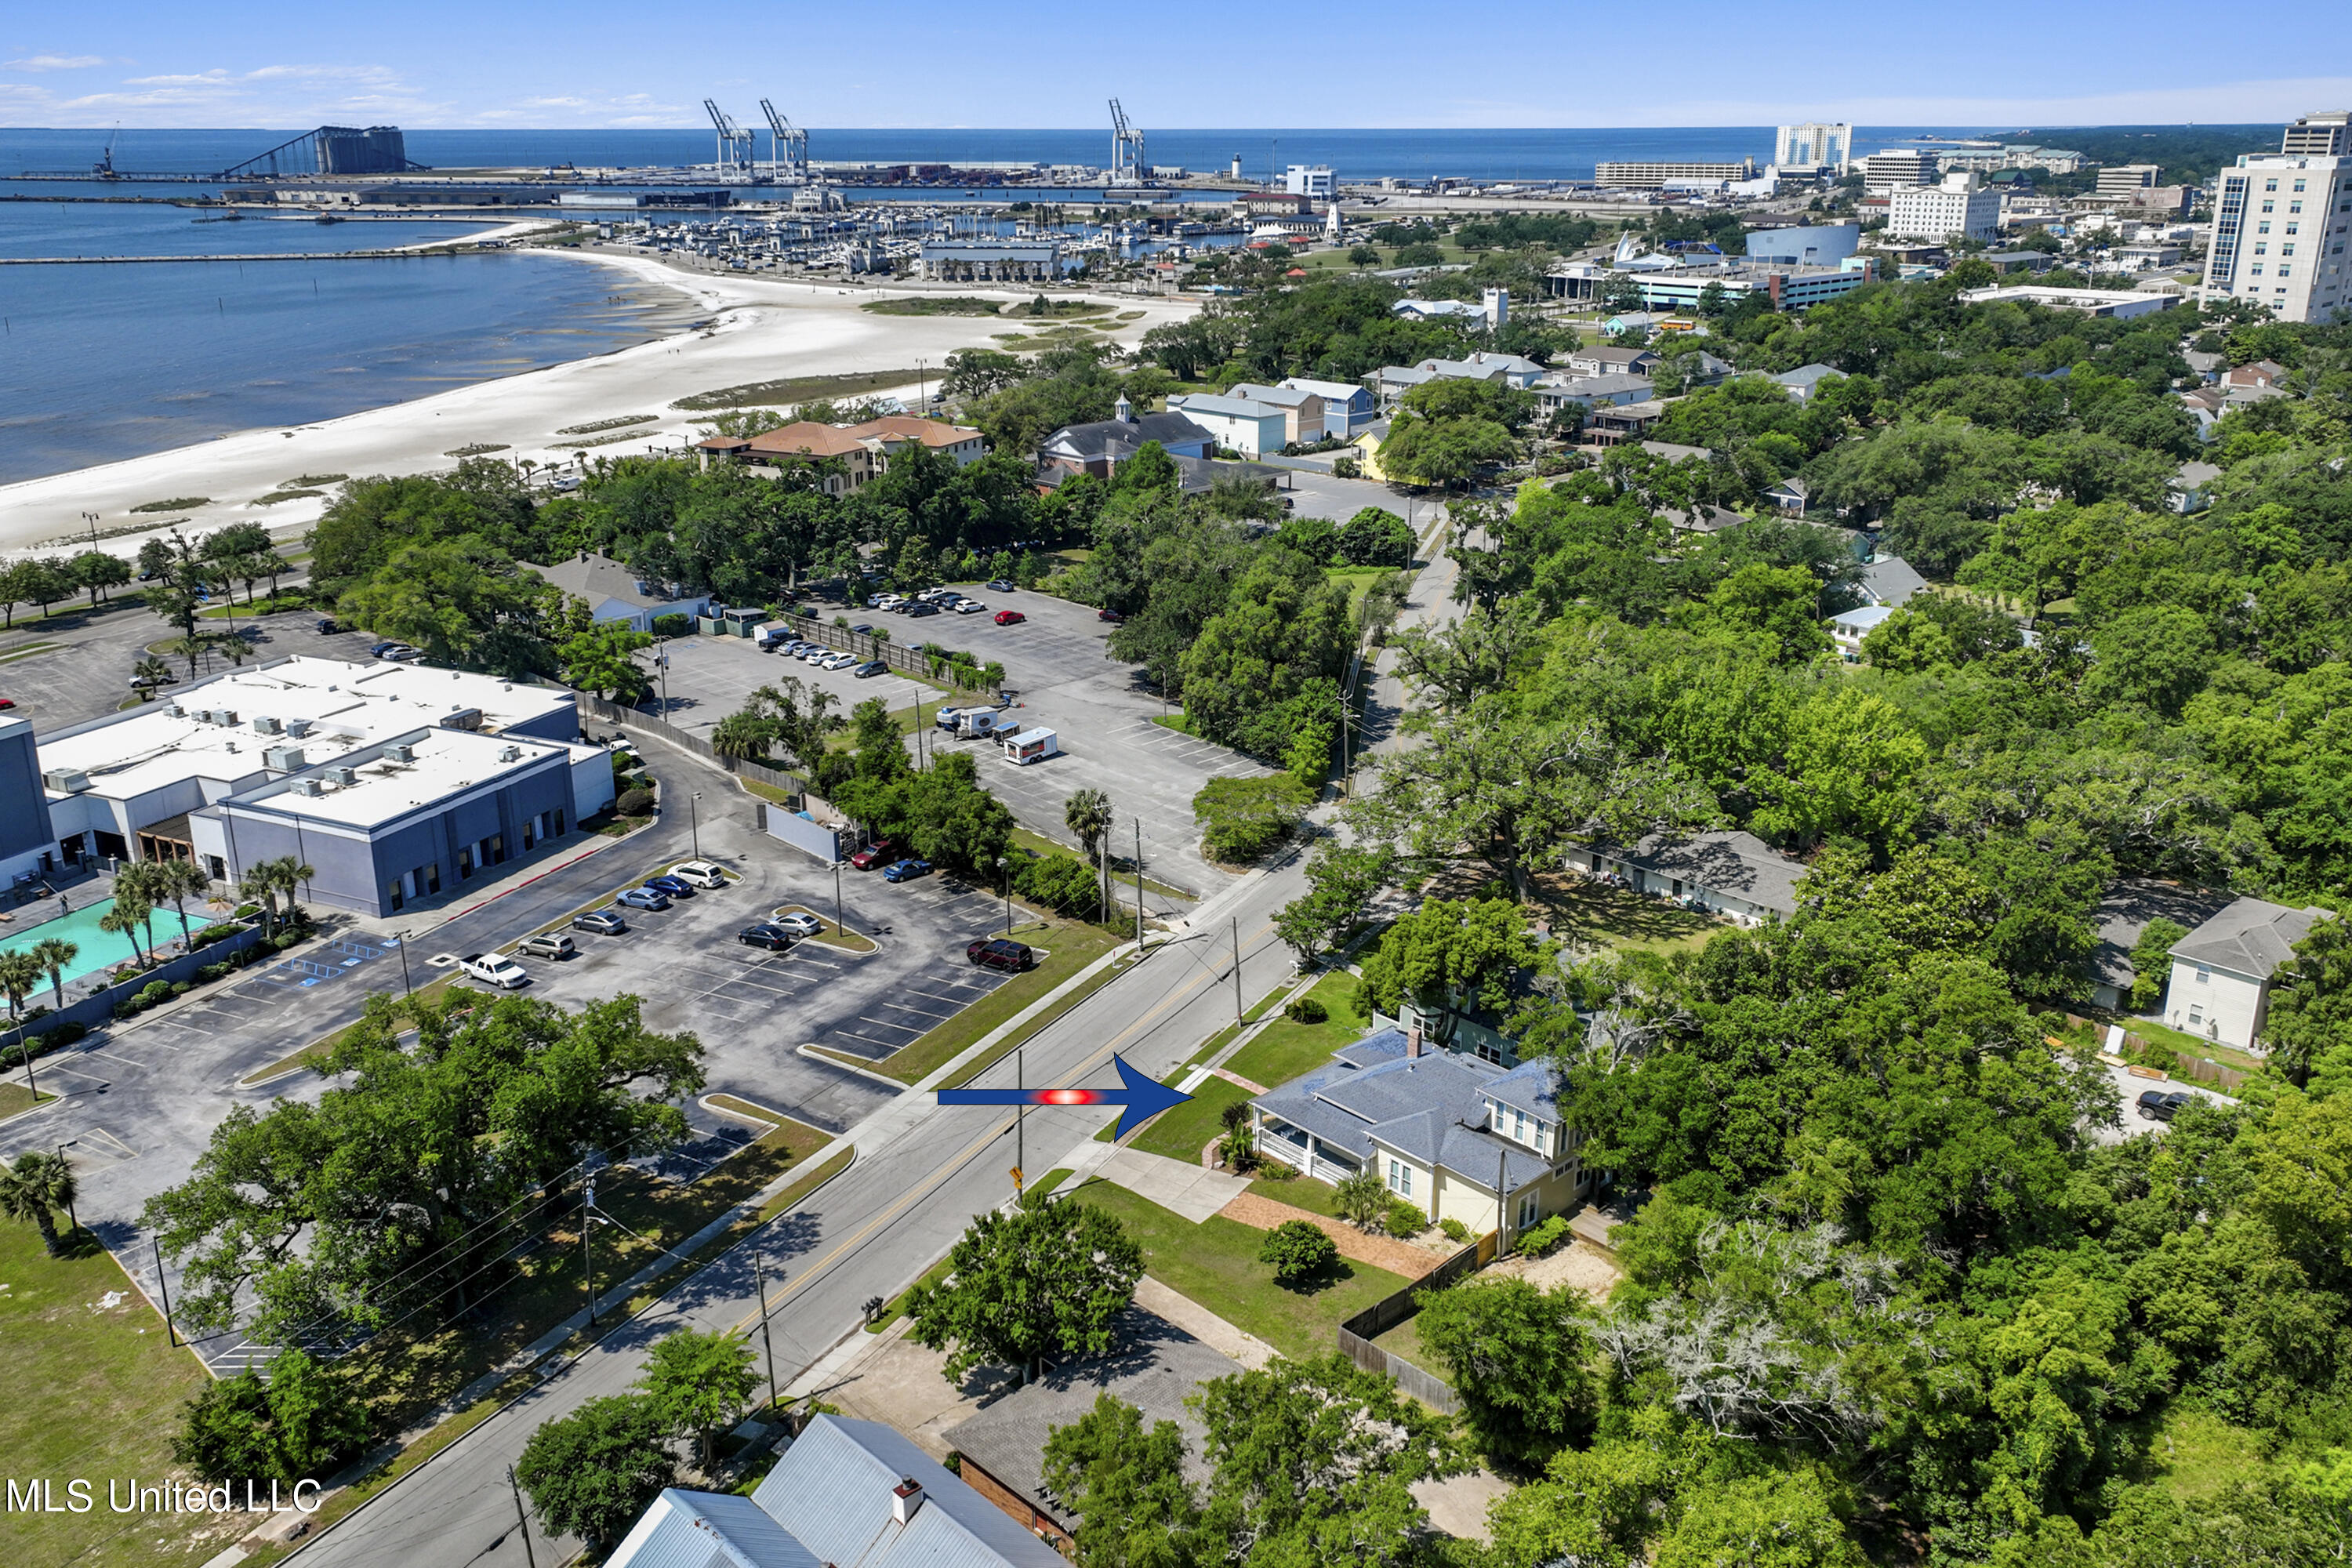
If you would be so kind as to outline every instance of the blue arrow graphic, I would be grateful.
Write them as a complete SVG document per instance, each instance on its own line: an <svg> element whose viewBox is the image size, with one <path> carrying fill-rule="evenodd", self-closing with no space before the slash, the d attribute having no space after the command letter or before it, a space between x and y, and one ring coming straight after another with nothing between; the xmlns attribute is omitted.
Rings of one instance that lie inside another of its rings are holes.
<svg viewBox="0 0 2352 1568"><path fill-rule="evenodd" d="M1131 1117L1139 1122L1193 1098L1155 1080L1134 1068L1116 1053L1113 1059L1123 1087L1116 1089L943 1089L937 1091L937 1103L943 1105L1086 1105L1109 1103L1123 1107L1113 1137L1123 1136L1125 1121Z"/></svg>

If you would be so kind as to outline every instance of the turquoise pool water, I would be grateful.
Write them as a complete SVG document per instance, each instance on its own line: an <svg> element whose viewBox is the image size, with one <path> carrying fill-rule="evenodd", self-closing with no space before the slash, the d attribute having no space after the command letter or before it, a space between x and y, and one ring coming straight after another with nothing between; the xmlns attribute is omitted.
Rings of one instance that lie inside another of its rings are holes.
<svg viewBox="0 0 2352 1568"><path fill-rule="evenodd" d="M99 921L113 909L113 900L110 898L78 906L66 914L28 926L13 923L0 928L0 951L24 951L50 937L62 938L77 945L79 954L60 972L67 982L134 959L138 952L130 936L100 931ZM158 946L166 946L181 937L180 916L168 904L157 910L151 925ZM191 933L212 922L191 908L187 918ZM22 905L16 914L18 922L39 912L45 906L37 902ZM142 942L146 934L143 929L139 934Z"/></svg>

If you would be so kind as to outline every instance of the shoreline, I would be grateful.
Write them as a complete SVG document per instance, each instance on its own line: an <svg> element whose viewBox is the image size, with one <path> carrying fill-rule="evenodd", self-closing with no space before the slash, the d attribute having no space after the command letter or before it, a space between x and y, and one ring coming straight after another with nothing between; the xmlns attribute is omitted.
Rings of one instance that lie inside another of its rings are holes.
<svg viewBox="0 0 2352 1568"><path fill-rule="evenodd" d="M314 523L331 497L305 498L256 509L253 499L280 489L294 474L401 475L450 470L452 448L493 444L502 458L569 461L575 449L555 433L562 427L633 413L656 416L597 453L620 457L683 447L700 435L692 413L669 406L677 399L727 386L783 378L927 367L935 375L952 349L981 346L1015 323L997 318L882 316L858 309L869 300L930 293L922 288L707 277L646 258L566 249L529 254L589 262L676 292L691 303L700 323L626 346L310 423L248 428L202 442L0 485L0 556L62 550L96 510L101 532L139 521L130 509L163 497L206 495L207 504L156 516L153 525L98 541L98 547L127 557L170 527L204 530L256 520L281 533ZM1130 347L1146 329L1191 315L1198 302L1137 295L1120 304L1145 316L1118 329L1117 339ZM975 285L959 291L1013 301L1034 290Z"/></svg>

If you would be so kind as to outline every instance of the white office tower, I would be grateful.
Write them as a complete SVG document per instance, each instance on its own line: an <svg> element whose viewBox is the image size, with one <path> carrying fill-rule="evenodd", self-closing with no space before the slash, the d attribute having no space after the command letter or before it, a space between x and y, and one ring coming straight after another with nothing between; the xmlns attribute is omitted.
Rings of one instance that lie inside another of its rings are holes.
<svg viewBox="0 0 2352 1568"><path fill-rule="evenodd" d="M1888 220L1885 233L1889 239L1914 239L1939 245L1963 239L1989 240L1997 235L2000 214L2000 193L1985 188L1974 170L1947 174L1938 186L1900 186L1890 191Z"/></svg>
<svg viewBox="0 0 2352 1568"><path fill-rule="evenodd" d="M1318 200L1328 199L1335 194L1336 181L1333 172L1328 166L1291 164L1286 168L1286 193L1295 195L1305 195Z"/></svg>
<svg viewBox="0 0 2352 1568"><path fill-rule="evenodd" d="M1901 187L1931 185L1938 176L1938 155L1934 152L1911 149L1885 149L1864 159L1861 165L1867 195L1886 195Z"/></svg>
<svg viewBox="0 0 2352 1568"><path fill-rule="evenodd" d="M1846 123L1808 123L1778 127L1774 163L1784 170L1798 167L1813 167L1842 171L1851 156L1851 127Z"/></svg>
<svg viewBox="0 0 2352 1568"><path fill-rule="evenodd" d="M2346 113L2308 115L2286 130L2280 154L2246 154L2220 173L2215 218L2203 287L2209 298L2233 298L2264 305L2280 321L2325 322L2352 310L2352 286L2347 286L2347 237L2352 236L2352 146L2347 146Z"/></svg>

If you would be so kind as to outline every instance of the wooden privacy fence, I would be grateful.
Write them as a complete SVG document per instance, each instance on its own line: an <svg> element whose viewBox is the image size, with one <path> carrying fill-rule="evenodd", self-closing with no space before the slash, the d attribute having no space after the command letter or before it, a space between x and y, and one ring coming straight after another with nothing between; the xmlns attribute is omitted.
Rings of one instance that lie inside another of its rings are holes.
<svg viewBox="0 0 2352 1568"><path fill-rule="evenodd" d="M2127 1051L2142 1058L2152 1047L2171 1057L2171 1074L2212 1085L2227 1093L2234 1093L2250 1076L2245 1070L2235 1068L2200 1056L2193 1056L2176 1047L2153 1042L2126 1028L2121 1037ZM2104 1042L2108 1026L2068 1013L2064 1016L2069 1027L2089 1029Z"/></svg>
<svg viewBox="0 0 2352 1568"><path fill-rule="evenodd" d="M1457 1414L1461 1408L1458 1395L1443 1381L1410 1361L1373 1343L1378 1335L1414 1316L1419 1309L1416 1298L1424 1291L1442 1289L1493 1259L1497 1241L1496 1233L1489 1233L1444 1259L1426 1275L1343 1321L1337 1330L1338 1347L1358 1368L1393 1378L1401 1390L1440 1414Z"/></svg>

